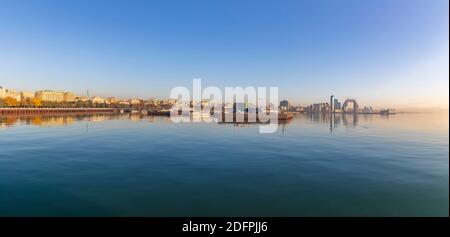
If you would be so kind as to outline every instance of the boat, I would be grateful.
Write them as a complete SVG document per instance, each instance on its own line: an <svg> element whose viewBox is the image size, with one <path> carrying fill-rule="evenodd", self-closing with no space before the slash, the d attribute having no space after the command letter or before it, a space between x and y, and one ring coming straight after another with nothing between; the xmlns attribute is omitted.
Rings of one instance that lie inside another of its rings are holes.
<svg viewBox="0 0 450 237"><path fill-rule="evenodd" d="M278 120L281 121L291 120L292 119L294 115L292 113L286 112L282 112L278 114Z"/></svg>

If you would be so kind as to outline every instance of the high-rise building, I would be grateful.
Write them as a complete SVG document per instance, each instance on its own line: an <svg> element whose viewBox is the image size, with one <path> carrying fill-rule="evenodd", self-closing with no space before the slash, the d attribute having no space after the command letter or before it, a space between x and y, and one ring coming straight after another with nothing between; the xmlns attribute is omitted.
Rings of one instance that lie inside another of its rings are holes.
<svg viewBox="0 0 450 237"><path fill-rule="evenodd" d="M330 111L333 112L334 110L334 105L333 107L334 99L334 95L331 95L330 97L330 101L329 105L330 107Z"/></svg>
<svg viewBox="0 0 450 237"><path fill-rule="evenodd" d="M342 109L341 108L341 104L338 100L338 99L335 98L334 100L333 107L335 111L338 110Z"/></svg>
<svg viewBox="0 0 450 237"><path fill-rule="evenodd" d="M284 100L280 101L280 109L283 110L288 110L289 108L289 102L287 100Z"/></svg>

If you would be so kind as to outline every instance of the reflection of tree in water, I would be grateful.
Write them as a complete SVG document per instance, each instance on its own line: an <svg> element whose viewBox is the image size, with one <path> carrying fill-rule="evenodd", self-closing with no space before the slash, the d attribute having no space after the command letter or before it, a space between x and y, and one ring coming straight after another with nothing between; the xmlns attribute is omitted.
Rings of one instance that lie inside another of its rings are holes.
<svg viewBox="0 0 450 237"><path fill-rule="evenodd" d="M61 114L54 114L38 115L34 114L22 115L9 115L0 117L0 126L12 126L18 123L22 122L26 124L37 126L54 126L67 125L71 124L76 121L83 121L96 122L114 119L118 119L119 116L111 114L83 114L75 113L77 114L66 113Z"/></svg>
<svg viewBox="0 0 450 237"><path fill-rule="evenodd" d="M38 117L33 117L35 118L31 119L31 124L34 125L38 126L42 124L41 117L37 116Z"/></svg>
<svg viewBox="0 0 450 237"><path fill-rule="evenodd" d="M14 125L17 122L18 118L16 117L0 117L0 125L1 127L6 126L10 126Z"/></svg>

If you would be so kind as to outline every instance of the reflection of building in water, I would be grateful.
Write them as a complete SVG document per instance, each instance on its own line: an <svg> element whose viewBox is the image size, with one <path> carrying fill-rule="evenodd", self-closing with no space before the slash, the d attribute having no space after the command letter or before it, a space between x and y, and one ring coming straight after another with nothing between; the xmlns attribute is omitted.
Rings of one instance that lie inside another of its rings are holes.
<svg viewBox="0 0 450 237"><path fill-rule="evenodd" d="M365 120L370 119L372 119L365 116L374 116L376 115L366 114L368 115L349 113L310 113L306 114L301 114L297 115L302 117L300 118L305 118L315 123L323 124L328 126L331 132L335 128L342 126L349 127L353 127L358 125L360 117L360 116Z"/></svg>
<svg viewBox="0 0 450 237"><path fill-rule="evenodd" d="M32 125L41 126L56 126L72 124L74 122L74 118L71 116L51 117L40 116L36 116L31 119L31 123Z"/></svg>
<svg viewBox="0 0 450 237"><path fill-rule="evenodd" d="M341 117L340 115L336 115L333 117L333 121L334 127L336 127L341 124Z"/></svg>
<svg viewBox="0 0 450 237"><path fill-rule="evenodd" d="M107 120L107 117L103 115L92 115L94 116L90 116L88 120L91 122L99 122Z"/></svg>
<svg viewBox="0 0 450 237"><path fill-rule="evenodd" d="M11 126L20 122L37 126L50 126L67 125L72 124L76 121L81 121L98 122L115 119L124 118L129 116L127 115L103 114L80 114L76 113L72 114L68 113L67 114L55 115L14 115L0 116L0 127L4 127Z"/></svg>
<svg viewBox="0 0 450 237"><path fill-rule="evenodd" d="M354 114L342 114L342 123L343 125L348 127L351 126L357 126L358 122L358 116L355 112Z"/></svg>
<svg viewBox="0 0 450 237"><path fill-rule="evenodd" d="M139 121L142 117L142 115L140 114L130 114L129 117L130 120L135 121Z"/></svg>
<svg viewBox="0 0 450 237"><path fill-rule="evenodd" d="M341 125L348 127L353 127L358 125L359 117L359 115L355 114L347 114L331 113L333 114L329 114L329 124L330 132L332 132L334 127L335 129Z"/></svg>

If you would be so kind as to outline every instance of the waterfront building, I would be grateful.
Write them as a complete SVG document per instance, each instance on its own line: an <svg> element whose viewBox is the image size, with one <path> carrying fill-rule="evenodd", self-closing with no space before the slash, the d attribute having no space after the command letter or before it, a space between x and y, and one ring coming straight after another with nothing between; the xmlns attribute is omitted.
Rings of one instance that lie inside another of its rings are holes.
<svg viewBox="0 0 450 237"><path fill-rule="evenodd" d="M34 96L42 101L45 101L60 102L64 101L64 92L60 92L49 90L44 90L40 91L36 91Z"/></svg>
<svg viewBox="0 0 450 237"><path fill-rule="evenodd" d="M317 104L310 105L307 109L308 112L316 113L325 112L329 112L330 110L330 105L327 103L315 103Z"/></svg>
<svg viewBox="0 0 450 237"><path fill-rule="evenodd" d="M162 101L162 105L165 106L170 106L174 105L177 101L176 99L166 99Z"/></svg>
<svg viewBox="0 0 450 237"><path fill-rule="evenodd" d="M204 99L202 100L201 101L201 107L204 108L209 106L209 100Z"/></svg>
<svg viewBox="0 0 450 237"><path fill-rule="evenodd" d="M97 96L95 96L91 98L92 103L102 103L100 104L105 103L105 99L102 98Z"/></svg>
<svg viewBox="0 0 450 237"><path fill-rule="evenodd" d="M27 99L31 99L35 97L35 94L31 92L27 92L21 91L23 92L20 92L22 102L23 101Z"/></svg>
<svg viewBox="0 0 450 237"><path fill-rule="evenodd" d="M159 106L161 102L158 100L154 98L150 98L147 102L147 105L154 106Z"/></svg>
<svg viewBox="0 0 450 237"><path fill-rule="evenodd" d="M313 112L317 113L322 111L324 106L324 103L315 103L317 104L313 104L312 111Z"/></svg>
<svg viewBox="0 0 450 237"><path fill-rule="evenodd" d="M142 101L138 99L129 99L129 104L134 105L142 104L141 103Z"/></svg>
<svg viewBox="0 0 450 237"><path fill-rule="evenodd" d="M280 109L283 110L288 110L289 108L289 102L287 100L284 100L280 101Z"/></svg>
<svg viewBox="0 0 450 237"><path fill-rule="evenodd" d="M341 109L341 104L338 100L338 99L335 98L334 100L333 107L335 108L333 108L335 112L338 112L336 111Z"/></svg>
<svg viewBox="0 0 450 237"><path fill-rule="evenodd" d="M70 92L64 92L63 96L63 100L66 102L74 102L76 98L75 94L74 94Z"/></svg>
<svg viewBox="0 0 450 237"><path fill-rule="evenodd" d="M331 95L330 100L329 107L330 105L330 112L334 112L335 106L334 108L334 104L335 98L334 100L334 95Z"/></svg>
<svg viewBox="0 0 450 237"><path fill-rule="evenodd" d="M122 100L118 102L120 105L127 105L127 106L131 104L129 103L131 102Z"/></svg>
<svg viewBox="0 0 450 237"><path fill-rule="evenodd" d="M21 99L21 94L18 92L17 92L14 90L7 89L0 86L0 98L4 98L9 97L16 99L18 101L22 100Z"/></svg>
<svg viewBox="0 0 450 237"><path fill-rule="evenodd" d="M246 104L244 103L234 103L233 106L233 112L237 112L242 113L246 110Z"/></svg>
<svg viewBox="0 0 450 237"><path fill-rule="evenodd" d="M75 101L79 101L84 102L88 101L87 97L81 96L80 97L76 97L75 100Z"/></svg>
<svg viewBox="0 0 450 237"><path fill-rule="evenodd" d="M114 97L108 97L105 101L105 103L110 104L114 104L118 102L118 99Z"/></svg>
<svg viewBox="0 0 450 237"><path fill-rule="evenodd" d="M371 106L369 107L365 106L362 111L364 113L373 113L374 111L372 107Z"/></svg>
<svg viewBox="0 0 450 237"><path fill-rule="evenodd" d="M69 92L64 92L48 90L40 90L42 91L37 91L35 92L34 97L39 99L42 101L62 102L72 102L77 100L77 98L73 93Z"/></svg>
<svg viewBox="0 0 450 237"><path fill-rule="evenodd" d="M331 111L331 107L329 103L323 103L322 106L321 112L325 112L323 113Z"/></svg>

